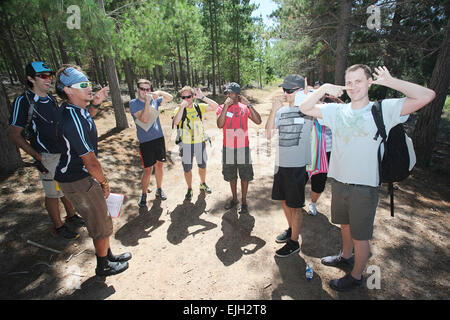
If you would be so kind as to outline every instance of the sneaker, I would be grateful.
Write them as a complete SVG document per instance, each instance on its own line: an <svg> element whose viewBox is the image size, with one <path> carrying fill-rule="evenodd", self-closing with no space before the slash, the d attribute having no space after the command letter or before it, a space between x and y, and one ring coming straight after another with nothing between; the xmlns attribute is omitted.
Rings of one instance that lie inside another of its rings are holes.
<svg viewBox="0 0 450 320"><path fill-rule="evenodd" d="M338 267L349 267L353 268L354 264L354 256L351 257L347 259L342 256L342 250L338 255L332 256L328 256L321 259L321 263L327 266Z"/></svg>
<svg viewBox="0 0 450 320"><path fill-rule="evenodd" d="M248 205L246 204L242 204L240 210L239 209L239 214L247 214L248 212Z"/></svg>
<svg viewBox="0 0 450 320"><path fill-rule="evenodd" d="M99 276L109 276L118 274L126 270L129 266L128 262L114 262L110 261L106 258L104 258L105 260L101 262L97 261L97 266L95 270L96 275Z"/></svg>
<svg viewBox="0 0 450 320"><path fill-rule="evenodd" d="M362 276L360 280L358 280L352 277L351 273L347 273L343 278L332 280L329 283L330 287L335 290L338 291L347 291L354 288L361 287L363 286L363 282L364 280Z"/></svg>
<svg viewBox="0 0 450 320"><path fill-rule="evenodd" d="M148 194L141 194L138 204L138 206L142 208L142 207L146 207L147 195Z"/></svg>
<svg viewBox="0 0 450 320"><path fill-rule="evenodd" d="M166 200L167 198L166 194L165 194L161 188L157 188L156 193L156 197L157 199Z"/></svg>
<svg viewBox="0 0 450 320"><path fill-rule="evenodd" d="M66 218L65 221L77 227L80 227L85 225L85 220L81 217L76 214L73 214L75 215Z"/></svg>
<svg viewBox="0 0 450 320"><path fill-rule="evenodd" d="M114 262L124 262L130 260L132 257L131 253L127 252L121 254L115 255L112 252L110 248L109 248L107 253L107 257L109 261Z"/></svg>
<svg viewBox="0 0 450 320"><path fill-rule="evenodd" d="M275 241L278 243L283 243L287 242L287 240L291 238L292 230L293 229L289 228L286 230L281 234L277 236Z"/></svg>
<svg viewBox="0 0 450 320"><path fill-rule="evenodd" d="M200 188L201 192L202 190L209 194L213 192L212 191L211 188L207 185L205 184L207 183L204 183L200 184Z"/></svg>
<svg viewBox="0 0 450 320"><path fill-rule="evenodd" d="M309 205L309 209L308 214L313 215L311 216L316 216L317 214L316 204L314 203L310 203Z"/></svg>
<svg viewBox="0 0 450 320"><path fill-rule="evenodd" d="M191 200L193 196L193 191L192 189L188 189L186 194L185 196L185 200Z"/></svg>
<svg viewBox="0 0 450 320"><path fill-rule="evenodd" d="M287 239L286 244L280 249L276 251L276 256L281 257L287 257L291 255L300 251L300 246L298 241L294 241L290 239Z"/></svg>
<svg viewBox="0 0 450 320"><path fill-rule="evenodd" d="M231 201L227 202L224 208L227 210L234 208L239 202L240 201L229 200Z"/></svg>
<svg viewBox="0 0 450 320"><path fill-rule="evenodd" d="M54 231L54 234L65 239L70 240L78 239L80 236L78 233L72 230L65 224L63 224L60 228L56 228Z"/></svg>

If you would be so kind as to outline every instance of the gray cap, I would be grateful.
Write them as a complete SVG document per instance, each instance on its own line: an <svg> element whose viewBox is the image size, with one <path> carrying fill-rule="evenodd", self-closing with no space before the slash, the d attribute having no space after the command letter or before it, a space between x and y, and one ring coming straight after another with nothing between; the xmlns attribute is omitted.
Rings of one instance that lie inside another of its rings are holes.
<svg viewBox="0 0 450 320"><path fill-rule="evenodd" d="M289 89L304 88L305 83L305 79L301 76L297 74L293 74L285 77L284 82L280 85L279 86L285 89Z"/></svg>
<svg viewBox="0 0 450 320"><path fill-rule="evenodd" d="M226 87L226 90L225 88L224 93L231 92L235 92L233 93L240 94L241 92L240 85L234 82L230 82Z"/></svg>

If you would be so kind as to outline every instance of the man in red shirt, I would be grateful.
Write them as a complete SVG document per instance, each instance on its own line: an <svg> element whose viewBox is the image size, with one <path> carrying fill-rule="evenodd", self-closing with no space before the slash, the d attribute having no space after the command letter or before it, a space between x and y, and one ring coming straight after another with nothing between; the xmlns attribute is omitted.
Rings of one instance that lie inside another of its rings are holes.
<svg viewBox="0 0 450 320"><path fill-rule="evenodd" d="M230 183L233 198L225 205L225 209L228 210L236 206L239 202L237 199L237 174L238 170L241 181L242 202L241 208L239 213L248 213L248 207L246 201L249 180L253 180L253 168L251 163L248 134L248 117L256 124L261 124L261 118L259 114L253 107L251 103L241 93L239 84L232 82L227 85L225 92L228 96L223 105L217 107L217 126L223 129L223 162L222 172L224 176L224 180Z"/></svg>

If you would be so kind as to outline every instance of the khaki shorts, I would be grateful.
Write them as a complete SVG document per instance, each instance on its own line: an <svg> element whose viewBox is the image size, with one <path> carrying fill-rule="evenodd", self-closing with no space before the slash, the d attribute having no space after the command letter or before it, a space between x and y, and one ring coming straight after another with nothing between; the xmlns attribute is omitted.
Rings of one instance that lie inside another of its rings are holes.
<svg viewBox="0 0 450 320"><path fill-rule="evenodd" d="M343 225L350 225L351 236L355 240L369 240L372 238L374 221L376 210L378 203L378 187L348 184L339 182L332 178L328 178L332 188L331 215L332 223Z"/></svg>
<svg viewBox="0 0 450 320"><path fill-rule="evenodd" d="M60 183L60 186L64 193L67 199L71 202L75 209L85 220L89 236L95 240L108 237L112 234L113 230L112 220L108 213L103 191L99 183L90 176L77 181L68 183Z"/></svg>
<svg viewBox="0 0 450 320"><path fill-rule="evenodd" d="M60 158L60 154L56 154L42 153L41 155L42 159L41 163L46 167L49 172L46 174L39 173L40 178L42 183L45 194L45 197L50 198L60 198L64 196L63 192L57 188L57 183L54 179L55 171L58 164Z"/></svg>

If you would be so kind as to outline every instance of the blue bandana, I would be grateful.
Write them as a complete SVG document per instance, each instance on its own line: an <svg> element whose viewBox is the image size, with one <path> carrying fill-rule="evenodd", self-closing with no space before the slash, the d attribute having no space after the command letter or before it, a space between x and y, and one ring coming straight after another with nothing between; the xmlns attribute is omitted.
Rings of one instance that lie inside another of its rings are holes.
<svg viewBox="0 0 450 320"><path fill-rule="evenodd" d="M65 86L70 86L77 83L89 81L87 77L81 72L73 67L70 67L66 69L61 73L59 78L61 83ZM67 77L66 73L67 74L69 75Z"/></svg>

